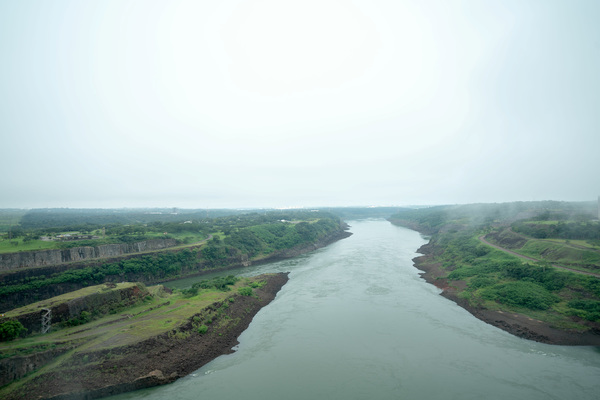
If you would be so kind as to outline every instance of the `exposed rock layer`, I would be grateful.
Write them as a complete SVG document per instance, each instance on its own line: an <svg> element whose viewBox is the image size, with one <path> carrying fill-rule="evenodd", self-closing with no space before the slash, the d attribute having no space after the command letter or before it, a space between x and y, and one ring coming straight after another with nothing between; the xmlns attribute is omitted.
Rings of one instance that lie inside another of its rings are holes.
<svg viewBox="0 0 600 400"><path fill-rule="evenodd" d="M52 250L32 251L0 254L0 270L11 270L19 268L38 267L90 260L91 259L116 257L122 255L163 249L175 246L176 242L175 239L152 239L144 241L132 243L109 244L92 247L88 246L82 247L77 247L61 250Z"/></svg>
<svg viewBox="0 0 600 400"><path fill-rule="evenodd" d="M211 311L223 310L218 317L212 320L206 333L200 335L192 317L184 325L177 328L177 334L170 332L144 340L133 345L79 354L58 369L49 371L34 378L23 387L9 395L5 400L22 399L93 399L168 383L191 373L220 355L231 353L239 335L246 329L259 310L271 302L279 291L288 280L288 273L264 275L268 284L254 291L256 296L234 295L235 301L217 302L207 308ZM202 319L202 313L195 316Z"/></svg>

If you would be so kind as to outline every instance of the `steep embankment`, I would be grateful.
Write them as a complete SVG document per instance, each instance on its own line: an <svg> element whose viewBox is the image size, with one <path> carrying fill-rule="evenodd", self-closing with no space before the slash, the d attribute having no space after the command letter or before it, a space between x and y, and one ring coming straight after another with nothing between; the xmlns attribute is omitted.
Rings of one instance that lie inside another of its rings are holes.
<svg viewBox="0 0 600 400"><path fill-rule="evenodd" d="M135 281L147 284L154 284L180 278L198 275L293 257L309 252L351 235L344 224L333 227L326 233L306 242L287 248L274 251L268 254L251 257L235 248L215 247L211 244L204 247L175 250L164 250L148 255L127 255L122 258L90 261L86 263L75 263L13 271L9 273L0 274L0 311L7 310L92 285L108 282ZM205 250L212 247L223 253L221 258L211 257Z"/></svg>
<svg viewBox="0 0 600 400"><path fill-rule="evenodd" d="M287 274L279 273L260 276L253 279L251 295L246 295L240 290L219 301L213 302L197 310L193 316L184 320L174 328L162 333L123 345L117 345L129 329L134 330L134 324L150 324L152 312L141 315L126 322L127 328L115 323L111 329L119 334L98 344L87 341L85 347L73 350L62 359L53 363L16 385L4 387L0 392L3 399L92 399L153 386L169 383L192 372L222 354L230 353L237 342L237 338L248 326L258 311L271 302L288 279ZM178 303L172 311L167 309L173 305L164 305L159 309L164 314L184 307L184 303ZM73 338L82 333L73 332Z"/></svg>
<svg viewBox="0 0 600 400"><path fill-rule="evenodd" d="M92 259L113 258L128 254L159 250L175 246L177 243L175 239L153 239L149 240L131 243L108 244L97 246L88 246L65 249L30 251L0 254L0 271L7 271L22 268L40 267L92 260Z"/></svg>
<svg viewBox="0 0 600 400"><path fill-rule="evenodd" d="M0 319L0 323L9 320L19 321L27 330L28 334L39 333L41 329L41 311L49 312L49 322L54 325L71 321L80 318L82 312L98 315L103 315L134 304L150 294L144 285L137 283L123 282L116 284L110 284L110 286L101 285L85 288L4 313Z"/></svg>
<svg viewBox="0 0 600 400"><path fill-rule="evenodd" d="M435 241L431 241L417 250L423 255L413 259L415 267L424 272L422 276L427 282L436 286L442 290L441 295L455 302L476 317L483 321L506 331L516 336L531 340L550 344L567 345L600 345L600 335L593 323L580 320L578 322L582 324L592 325L591 329L583 331L576 329L559 329L548 323L516 311L493 309L486 308L481 304L471 302L465 297L461 297L460 293L468 287L468 283L464 280L456 279L449 279L450 272L435 258L444 252L443 246L436 245Z"/></svg>

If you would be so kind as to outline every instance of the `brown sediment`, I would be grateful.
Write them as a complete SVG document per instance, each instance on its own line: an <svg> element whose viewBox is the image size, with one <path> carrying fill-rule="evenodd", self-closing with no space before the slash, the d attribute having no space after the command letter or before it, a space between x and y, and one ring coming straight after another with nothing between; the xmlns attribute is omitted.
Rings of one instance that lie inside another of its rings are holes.
<svg viewBox="0 0 600 400"><path fill-rule="evenodd" d="M415 267L423 272L421 275L425 281L434 285L442 290L441 295L454 302L468 311L477 318L521 338L549 344L562 345L585 345L600 346L600 332L596 327L586 331L567 330L557 329L542 321L536 320L525 315L516 313L488 309L470 304L468 300L459 297L458 292L466 287L465 281L449 281L444 278L448 273L440 263L434 261L435 246L430 243L421 247L418 252L424 255L412 259Z"/></svg>
<svg viewBox="0 0 600 400"><path fill-rule="evenodd" d="M82 353L72 357L63 364L26 382L21 388L10 393L5 399L51 399L55 400L78 399L94 399L140 389L169 383L189 374L221 355L232 353L232 348L238 344L237 338L248 326L260 309L270 303L288 280L288 273L265 274L261 277L268 282L260 288L255 288L253 296L233 295L235 301L224 300L199 311L211 313L211 321L200 321L207 324L207 332L200 333L194 319L204 318L202 313L191 318L176 330L147 339L131 345Z"/></svg>

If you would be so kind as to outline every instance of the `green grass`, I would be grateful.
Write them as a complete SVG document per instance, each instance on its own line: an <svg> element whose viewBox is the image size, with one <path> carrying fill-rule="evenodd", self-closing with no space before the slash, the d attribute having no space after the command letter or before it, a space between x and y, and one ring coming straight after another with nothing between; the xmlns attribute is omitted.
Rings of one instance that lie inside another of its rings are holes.
<svg viewBox="0 0 600 400"><path fill-rule="evenodd" d="M541 240L549 242L559 243L567 245L570 245L568 244L584 247L591 250L596 250L596 251L600 250L600 246L598 245L591 244L586 240L580 240L558 239L539 239Z"/></svg>
<svg viewBox="0 0 600 400"><path fill-rule="evenodd" d="M80 340L87 343L78 350L108 348L128 344L163 333L176 328L214 302L222 301L238 293L238 289L253 284L260 287L260 280L254 278L240 279L230 290L225 292L214 289L202 289L194 297L186 297L178 291L169 295L157 289L161 286L149 288L149 292L153 294L152 299L143 303L121 310L116 314L109 314L85 324L73 327L61 328L55 324L49 334L44 335L38 334L26 338L13 341L0 343L0 354L8 349L15 347L24 348L73 340ZM98 285L73 292L7 312L6 317L13 317L59 303L67 302L72 299L104 291L105 285ZM117 284L118 289L136 285L136 283L126 282Z"/></svg>
<svg viewBox="0 0 600 400"><path fill-rule="evenodd" d="M536 263L524 260L499 250L489 248L487 254L478 257L472 253L478 249L468 244L478 237L475 233L472 237L464 236L458 242L450 240L442 241L445 247L436 258L448 271L445 277L450 280L449 285L458 288L458 296L467 300L474 306L480 306L492 310L522 314L560 329L584 331L590 328L573 320L573 315L586 314L593 319L593 315L574 308L568 303L573 300L596 298L593 282L587 282L592 278L560 269L545 270ZM563 244L550 242L546 240L529 240L527 250L530 256L541 260L543 253L547 255L562 256L561 260L575 261L575 256L579 260L589 260L596 256L597 252L574 248Z"/></svg>
<svg viewBox="0 0 600 400"><path fill-rule="evenodd" d="M99 293L105 293L111 291L120 290L131 287L136 286L138 283L126 282L117 283L115 288L109 288L105 285L101 285L91 286L71 292L45 300L27 305L26 306L11 310L5 313L6 317L10 318L40 310L42 308L48 308L61 303L66 303L71 300Z"/></svg>
<svg viewBox="0 0 600 400"><path fill-rule="evenodd" d="M561 264L595 265L600 269L600 253L592 250L587 250L575 248L565 244L554 243L547 240L529 240L519 251L519 253L531 257Z"/></svg>
<svg viewBox="0 0 600 400"><path fill-rule="evenodd" d="M22 251L28 251L43 250L52 249L56 248L56 242L48 242L39 240L35 240L27 242L23 242L23 238L18 238L9 240L8 239L0 240L0 253L12 253ZM16 241L17 245L12 244Z"/></svg>
<svg viewBox="0 0 600 400"><path fill-rule="evenodd" d="M25 243L22 238L13 239L9 241L8 239L0 240L0 254L9 253L13 253L23 251L34 251L43 250L62 249L61 245L66 243L74 247L85 246L98 246L106 244L122 243L114 236L109 236L104 239L92 239L88 240L67 242L34 240ZM182 232L180 233L167 234L168 236L182 242L182 247L192 245L206 239L207 235L200 233ZM165 237L164 233L152 232L146 234L150 239L161 238Z"/></svg>
<svg viewBox="0 0 600 400"><path fill-rule="evenodd" d="M185 232L169 233L166 235L160 232L148 232L144 235L153 238L162 238L166 236L182 241L186 241L186 239L189 239L189 242L185 244L189 244L201 241L207 238L207 235L197 232Z"/></svg>
<svg viewBox="0 0 600 400"><path fill-rule="evenodd" d="M557 239L530 239L519 249L509 249L513 252L536 259L578 270L585 272L599 273L600 269L600 253L584 241L574 240L569 241ZM494 249L492 249L487 257L493 257L499 260L501 256L506 259L517 258L507 253ZM571 246L570 244L575 244L588 247L584 249Z"/></svg>

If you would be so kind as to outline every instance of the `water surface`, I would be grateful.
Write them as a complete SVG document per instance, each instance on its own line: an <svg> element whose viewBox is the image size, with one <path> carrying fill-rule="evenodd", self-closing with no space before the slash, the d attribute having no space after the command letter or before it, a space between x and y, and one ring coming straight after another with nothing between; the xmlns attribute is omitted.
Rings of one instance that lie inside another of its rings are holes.
<svg viewBox="0 0 600 400"><path fill-rule="evenodd" d="M239 274L252 275L268 272L290 271L290 279L273 302L258 313L249 327L240 337L236 353L220 357L189 376L168 385L117 396L118 399L303 399L545 399L597 399L600 386L600 351L594 347L552 346L520 339L477 319L454 303L440 296L437 288L421 279L411 260L425 240L416 232L392 225L386 221L368 220L351 222L353 236L309 254L290 260L243 269ZM173 285L190 285L191 280Z"/></svg>

